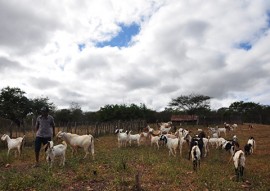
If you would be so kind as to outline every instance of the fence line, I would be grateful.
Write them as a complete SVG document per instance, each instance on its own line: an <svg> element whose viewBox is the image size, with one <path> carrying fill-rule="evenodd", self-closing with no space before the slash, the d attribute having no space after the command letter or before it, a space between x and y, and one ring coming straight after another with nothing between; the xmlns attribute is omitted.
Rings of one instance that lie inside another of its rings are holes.
<svg viewBox="0 0 270 191"><path fill-rule="evenodd" d="M114 133L117 128L122 129L128 130L132 130L135 134L135 132L139 132L144 128L146 127L146 121L144 120L140 120L122 121L118 120L120 121L106 122L90 122L86 121L78 122L56 123L56 133L60 131L64 131L66 132L73 133L81 135L86 134L91 134L95 137L98 137L102 135ZM16 125L12 125L12 137L16 137L21 136L26 133L27 133L28 136L35 137L34 132L35 132L33 128L34 128L32 124L28 122L24 124L24 127L17 127ZM1 125L0 132L0 134L9 134L10 136L10 125L6 125L9 123L6 123L5 126Z"/></svg>

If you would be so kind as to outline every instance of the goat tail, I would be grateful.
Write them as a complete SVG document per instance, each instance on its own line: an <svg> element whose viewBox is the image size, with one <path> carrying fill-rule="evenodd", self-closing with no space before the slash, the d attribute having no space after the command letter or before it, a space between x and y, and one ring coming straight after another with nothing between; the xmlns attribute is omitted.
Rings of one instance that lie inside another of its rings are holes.
<svg viewBox="0 0 270 191"><path fill-rule="evenodd" d="M92 152L91 153L94 160L94 137L91 135L90 139L91 138L90 146L89 144L88 150Z"/></svg>
<svg viewBox="0 0 270 191"><path fill-rule="evenodd" d="M239 155L238 162L239 165L243 167L245 166L245 157L243 152L242 151Z"/></svg>

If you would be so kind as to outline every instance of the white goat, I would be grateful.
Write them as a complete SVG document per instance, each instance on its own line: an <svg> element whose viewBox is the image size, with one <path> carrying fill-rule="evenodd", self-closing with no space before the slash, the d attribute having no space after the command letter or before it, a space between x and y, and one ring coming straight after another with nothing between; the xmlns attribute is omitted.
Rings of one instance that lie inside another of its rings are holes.
<svg viewBox="0 0 270 191"><path fill-rule="evenodd" d="M188 144L185 138L186 137L179 137L179 144L180 156L182 156L182 150L184 143Z"/></svg>
<svg viewBox="0 0 270 191"><path fill-rule="evenodd" d="M181 137L185 137L189 132L188 130L181 128L180 129L176 131L175 135L179 137L177 138Z"/></svg>
<svg viewBox="0 0 270 191"><path fill-rule="evenodd" d="M226 141L223 137L220 137L218 138L219 146L223 145Z"/></svg>
<svg viewBox="0 0 270 191"><path fill-rule="evenodd" d="M218 133L213 133L212 136L214 138L219 138L219 137Z"/></svg>
<svg viewBox="0 0 270 191"><path fill-rule="evenodd" d="M238 182L241 177L241 179L243 178L245 163L245 155L243 151L241 150L237 150L239 151L236 151L233 157L233 159L235 170L237 180Z"/></svg>
<svg viewBox="0 0 270 191"><path fill-rule="evenodd" d="M149 125L147 126L148 132L153 132L154 131L153 127L152 129Z"/></svg>
<svg viewBox="0 0 270 191"><path fill-rule="evenodd" d="M131 130L130 130L127 135L127 140L129 143L131 147L132 142L135 141L136 142L138 146L140 146L140 142L141 136L144 136L140 134L131 134Z"/></svg>
<svg viewBox="0 0 270 191"><path fill-rule="evenodd" d="M51 168L53 164L56 157L61 157L61 160L60 165L64 166L66 158L65 158L67 146L66 142L64 141L60 144L54 146L54 145L53 141L49 141L46 145L45 147L45 151L47 156L46 159L48 163L50 168Z"/></svg>
<svg viewBox="0 0 270 191"><path fill-rule="evenodd" d="M160 136L155 136L151 135L151 147L154 143L155 144L157 145L157 149L159 149L159 144Z"/></svg>
<svg viewBox="0 0 270 191"><path fill-rule="evenodd" d="M223 132L226 137L226 128L218 128L217 131L219 137L222 132Z"/></svg>
<svg viewBox="0 0 270 191"><path fill-rule="evenodd" d="M233 130L236 129L237 129L238 125L236 124L234 124L231 126Z"/></svg>
<svg viewBox="0 0 270 191"><path fill-rule="evenodd" d="M184 143L187 143L186 138L186 137L189 133L189 131L181 128L174 134L178 135L179 143L180 156L182 156L182 150Z"/></svg>
<svg viewBox="0 0 270 191"><path fill-rule="evenodd" d="M117 128L115 131L115 134L117 134L118 142L118 146L119 148L123 146L127 146L126 145L128 141L128 133L126 132L120 132L119 128L118 130Z"/></svg>
<svg viewBox="0 0 270 191"><path fill-rule="evenodd" d="M167 146L169 150L169 157L172 153L173 156L176 156L176 149L178 148L179 144L179 139L177 138L169 138L165 135L161 135L160 138L161 141L164 141Z"/></svg>
<svg viewBox="0 0 270 191"><path fill-rule="evenodd" d="M2 141L6 141L7 143L8 149L7 156L9 156L10 150L17 149L17 150L19 154L20 157L21 154L23 145L25 138L25 134L23 137L19 137L14 139L11 139L7 134L3 134L5 135L2 135L1 139Z"/></svg>
<svg viewBox="0 0 270 191"><path fill-rule="evenodd" d="M56 137L60 138L64 141L71 146L72 150L72 153L73 155L75 150L76 152L78 147L83 148L86 154L85 153L84 160L90 152L88 151L91 151L92 157L94 160L94 138L93 136L89 134L90 135L80 135L59 131Z"/></svg>
<svg viewBox="0 0 270 191"><path fill-rule="evenodd" d="M198 146L198 143L199 142L195 141L195 145L192 147L191 152L191 157L193 165L193 170L196 171L197 171L197 168L200 167L201 152Z"/></svg>
<svg viewBox="0 0 270 191"><path fill-rule="evenodd" d="M169 133L169 131L170 131L172 126L172 122L168 122L166 123L162 123L160 127L161 134L162 133Z"/></svg>
<svg viewBox="0 0 270 191"><path fill-rule="evenodd" d="M212 127L208 127L208 130L211 134L216 133L217 133L218 126L214 127L216 128Z"/></svg>
<svg viewBox="0 0 270 191"><path fill-rule="evenodd" d="M204 157L206 157L209 151L209 140L208 139L204 137L203 140L203 146L205 150L204 155Z"/></svg>
<svg viewBox="0 0 270 191"><path fill-rule="evenodd" d="M218 148L220 144L219 143L219 139L217 138L212 138L214 137L210 138L209 137L208 141L211 146L215 146L217 150L217 148Z"/></svg>
<svg viewBox="0 0 270 191"><path fill-rule="evenodd" d="M170 132L169 131L171 130L171 127L165 127L161 126L160 129L161 133L165 134L164 133L166 134Z"/></svg>

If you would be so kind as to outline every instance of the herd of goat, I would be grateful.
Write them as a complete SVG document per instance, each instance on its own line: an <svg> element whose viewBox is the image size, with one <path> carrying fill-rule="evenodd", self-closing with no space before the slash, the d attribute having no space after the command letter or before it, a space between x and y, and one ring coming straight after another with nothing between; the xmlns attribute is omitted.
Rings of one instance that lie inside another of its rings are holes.
<svg viewBox="0 0 270 191"><path fill-rule="evenodd" d="M172 132L172 123L170 122L159 124L158 130L155 130L149 126L146 127L143 132L135 134L131 134L131 131L126 130L122 129L116 129L115 134L117 134L118 146L119 148L128 146L127 144L131 145L133 141L139 146L143 142L152 146L156 146L158 150L161 145L166 145L169 150L169 156L176 156L177 149L179 149L180 157L182 157L182 150L184 145L187 145L189 149L188 159L192 161L193 166L193 170L196 171L200 166L200 162L202 157L206 157L209 151L209 147L221 148L225 150L230 152L231 156L230 162L232 158L233 160L237 180L243 179L244 170L246 157L245 156L253 153L256 146L254 137L250 137L244 147L244 150L240 150L237 136L235 135L229 140L227 140L220 135L224 134L226 138L226 131L233 131L237 129L238 125L236 124L230 125L224 122L224 127L221 128L217 126L214 128L208 126L209 135L208 137L202 129L198 129L197 133L192 135L191 131L183 128L180 128L173 133Z"/></svg>
<svg viewBox="0 0 270 191"><path fill-rule="evenodd" d="M209 136L206 136L206 134L202 129L198 129L197 133L192 135L192 134L189 130L182 128L177 129L173 134L172 131L172 122L165 123L160 123L158 130L155 130L148 125L141 133L132 134L132 131L121 129L116 129L115 134L117 135L118 145L119 148L135 143L139 146L143 143L153 146L155 145L158 150L161 145L166 145L169 150L169 156L176 156L178 148L181 157L184 144L188 145L189 151L188 159L192 161L194 172L200 167L200 162L202 157L206 157L209 151L209 147L221 148L231 153L231 158L229 162L233 159L237 180L242 179L244 171L246 156L252 154L256 148L255 139L252 137L249 138L243 150L240 149L237 137L235 134L229 141L222 137L222 132L226 136L226 131L233 131L237 128L237 124L230 125L224 122L224 127L220 128L218 126L214 128L208 127ZM56 157L61 158L61 164L65 166L65 155L67 148L69 144L72 150L72 154L77 151L77 148L83 148L85 152L84 158L86 158L88 154L92 153L92 157L94 160L94 137L91 135L80 135L59 131L56 137L63 140L62 144L54 145L53 141L50 141L45 145L46 159L51 168ZM21 155L23 145L25 141L25 136L16 138L11 138L5 133L1 138L2 141L6 141L8 149L7 155L9 155L11 149L16 149L18 152Z"/></svg>

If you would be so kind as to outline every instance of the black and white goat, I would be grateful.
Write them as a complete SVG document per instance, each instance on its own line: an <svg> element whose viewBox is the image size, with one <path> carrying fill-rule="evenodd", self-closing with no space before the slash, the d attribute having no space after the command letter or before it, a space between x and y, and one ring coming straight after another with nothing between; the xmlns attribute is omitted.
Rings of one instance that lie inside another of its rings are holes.
<svg viewBox="0 0 270 191"><path fill-rule="evenodd" d="M196 171L197 171L198 168L200 168L200 166L201 152L198 145L198 142L196 141L195 140L194 145L191 150L191 153L190 153L193 165L193 170Z"/></svg>
<svg viewBox="0 0 270 191"><path fill-rule="evenodd" d="M197 145L200 151L200 155L203 156L203 150L204 144L203 137L195 136L197 137L193 137L190 141L190 142L189 147L190 145L189 156L188 158L190 161L191 153L193 146Z"/></svg>
<svg viewBox="0 0 270 191"><path fill-rule="evenodd" d="M242 180L243 179L245 164L245 160L246 160L244 152L241 150L239 150L235 152L233 156L234 168L235 166L236 180L239 181L241 177Z"/></svg>
<svg viewBox="0 0 270 191"><path fill-rule="evenodd" d="M53 141L49 141L45 146L45 150L47 157L46 155L46 159L48 163L50 168L51 168L56 157L61 157L61 160L60 165L64 166L66 158L65 158L67 146L66 142L64 141L60 144L54 146L54 145Z"/></svg>
<svg viewBox="0 0 270 191"><path fill-rule="evenodd" d="M167 146L169 150L169 157L172 153L173 156L176 156L176 149L178 148L179 144L179 139L177 138L170 138L166 136L168 135L161 135L160 137L160 141L164 141L164 142Z"/></svg>
<svg viewBox="0 0 270 191"><path fill-rule="evenodd" d="M231 155L233 156L235 152L235 151L239 149L239 143L235 141L231 140L225 140L222 144L222 148L226 150L226 151L230 151Z"/></svg>
<svg viewBox="0 0 270 191"><path fill-rule="evenodd" d="M244 148L246 156L247 155L249 155L253 153L256 146L256 144L254 138L255 137L250 137L247 143Z"/></svg>

